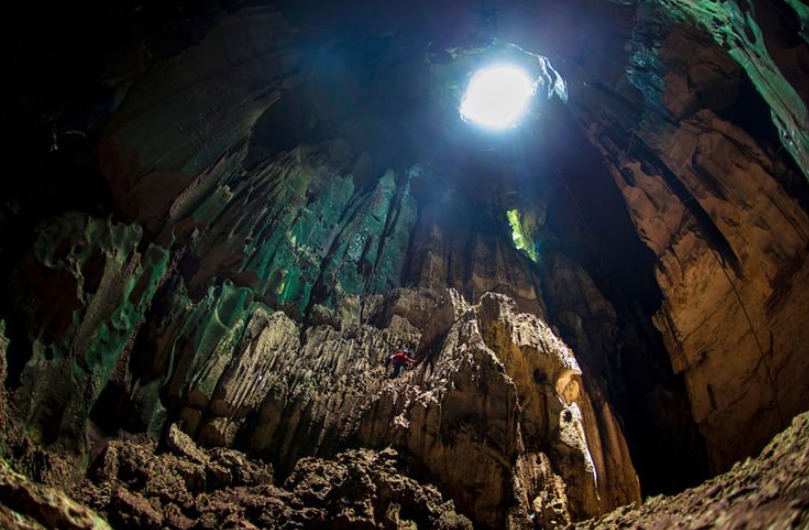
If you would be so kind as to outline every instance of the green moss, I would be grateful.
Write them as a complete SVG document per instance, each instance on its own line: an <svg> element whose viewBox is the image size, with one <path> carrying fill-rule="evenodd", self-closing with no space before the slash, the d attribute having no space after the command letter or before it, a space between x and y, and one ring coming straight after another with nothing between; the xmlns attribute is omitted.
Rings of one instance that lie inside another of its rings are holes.
<svg viewBox="0 0 809 530"><path fill-rule="evenodd" d="M283 155L261 169L250 173L233 174L227 182L222 182L218 191L191 214L193 222L204 226L195 245L201 260L200 269L215 274L226 261L229 273L237 273L241 279L247 279L256 296L275 309L282 309L295 318L304 316L316 292L316 302L336 308L348 297L359 297L398 286L402 263L417 212L416 204L410 194L410 180L417 172L396 176L392 171L384 174L370 190L355 190L353 175L334 171L328 151L305 146ZM197 281L214 281L213 275Z"/></svg>
<svg viewBox="0 0 809 530"><path fill-rule="evenodd" d="M518 209L513 209L506 212L508 221L511 228L513 242L516 249L522 250L529 256L532 261L536 262L538 258L537 250L533 238L533 233L536 228L536 224L532 217L527 215L521 215Z"/></svg>
<svg viewBox="0 0 809 530"><path fill-rule="evenodd" d="M23 371L25 401L28 405L27 424L34 435L48 442L59 440L69 442L83 439L84 423L95 400L108 381L139 324L168 268L170 255L166 249L151 244L142 256L137 250L142 234L139 226L92 218L72 211L55 220L41 231L34 245L34 256L47 269L66 272L74 279L80 306L72 312L70 325L54 343L44 344L37 329L32 329L34 356ZM99 256L103 257L103 267L96 285L90 286L84 273L87 262ZM37 300L34 304L51 304L53 300ZM57 299L60 293L44 293Z"/></svg>
<svg viewBox="0 0 809 530"><path fill-rule="evenodd" d="M794 10L799 20L800 26L800 34L804 41L809 42L809 6L805 5L801 0L786 0L787 4Z"/></svg>
<svg viewBox="0 0 809 530"><path fill-rule="evenodd" d="M730 55L745 71L770 108L773 121L779 131L782 144L801 168L805 176L809 179L809 114L802 100L790 83L784 77L769 54L760 29L756 21L754 8L750 0L729 0L720 3L708 0L659 0L673 16L681 20L692 20L710 34L717 43L728 51ZM807 15L807 8L794 1L790 3L805 24Z"/></svg>

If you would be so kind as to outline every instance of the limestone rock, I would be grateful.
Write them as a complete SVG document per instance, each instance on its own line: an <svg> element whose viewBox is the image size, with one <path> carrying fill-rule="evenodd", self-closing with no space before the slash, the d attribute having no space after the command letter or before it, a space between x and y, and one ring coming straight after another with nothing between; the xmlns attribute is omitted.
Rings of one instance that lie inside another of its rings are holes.
<svg viewBox="0 0 809 530"><path fill-rule="evenodd" d="M520 168L485 143L457 151L464 135L417 119L396 127L406 102L421 101L424 43L401 38L421 31L421 15L367 31L375 47L354 35L309 48L309 35L329 35L330 19L306 27L300 42L280 9L235 4L225 11L217 2L182 50L161 53L136 75L109 81L116 92L96 156L112 195L111 218L72 213L49 217L32 208L31 224L44 220L31 249L14 268L15 333L24 337L15 409L36 441L99 455L90 475L110 486L91 495L105 511L118 506L122 524L178 527L263 526L288 515L300 526L334 516L349 525L409 525L407 511L388 502L376 512L372 473L350 483L349 469L387 465L387 456L342 451L358 445L394 448L485 528L564 524L640 498L639 486L614 406L648 409L633 419L663 418L678 396L668 369L640 392L622 392L624 366L643 361L646 349L621 341L633 332L659 340L647 323L659 294L663 302L653 321L687 387L693 413L717 470L754 449L806 405L805 327L809 225L804 207L785 189L794 178L773 145L745 128L735 106L748 78L763 96L783 146L807 172L806 107L771 59L752 10L734 2L661 2L577 2L554 5L548 18L584 19L582 30L553 45L572 76L571 108L548 106L554 127L538 127L538 137L515 136ZM570 109L609 168L639 237L654 254L657 286L639 288L619 306L624 294L610 283L623 260L602 256L601 236L621 209L589 216L605 186L584 184L577 189L556 165L590 177L592 168L567 118ZM529 215L532 260L514 247L502 210L543 197ZM110 436L130 431L168 434L157 465L151 451L108 442ZM280 476L294 475L294 494L271 485L266 468L253 468L235 446L276 464ZM393 380L384 359L402 345L414 346L421 362ZM327 504L332 478L364 492L352 503ZM661 16L665 11L693 16L705 31L680 27ZM52 129L54 153L63 143L68 116L40 124ZM11 199L1 207L3 235L18 219ZM525 38L538 44L551 34L532 25ZM612 17L606 31L580 13ZM544 142L548 129L561 138L570 148ZM297 504L303 496L320 506L307 512ZM414 83L396 83L392 66ZM570 207L569 217L543 193ZM353 54L359 66L341 68ZM659 430L675 435L677 422ZM562 330L565 345L547 324Z"/></svg>
<svg viewBox="0 0 809 530"><path fill-rule="evenodd" d="M795 290L806 283L807 272L804 259L809 238L809 218L772 177L767 160L747 136L705 111L699 112L692 123L684 124L672 138L671 166L682 157L692 157L703 183L709 174L714 186L697 185L697 174L685 170L681 177L726 239L730 250L723 253L687 224L674 234L670 247L661 256L656 276L667 297L654 323L665 335L675 371L685 373L694 416L708 442L710 455L717 469L725 469L736 459L760 447L782 422L804 406L794 393L782 390L793 386L790 378L809 369L799 353L808 337L792 328L806 308ZM750 432L752 425L769 425L758 436L744 437L727 436L732 432ZM732 165L717 164L720 159Z"/></svg>
<svg viewBox="0 0 809 530"><path fill-rule="evenodd" d="M163 525L163 517L161 513L152 508L148 501L138 494L126 490L120 489L114 495L112 501L110 511L110 517L113 523L117 527L134 527L152 529L160 529Z"/></svg>
<svg viewBox="0 0 809 530"><path fill-rule="evenodd" d="M166 444L168 448L178 456L183 457L196 464L203 465L207 463L207 455L201 451L199 449L190 437L179 429L176 424L171 424L166 439Z"/></svg>
<svg viewBox="0 0 809 530"><path fill-rule="evenodd" d="M541 514L555 520L586 517L639 498L639 486L619 427L602 395L586 381L572 352L538 317L520 312L513 301L501 295L486 294L477 306L469 306L456 290L399 289L382 299L370 319L376 326L340 323L337 327L323 323L302 330L281 311L270 312L261 304L238 305L241 312L224 322L231 326L220 341L196 352L197 364L185 365L190 383L183 389L177 386L182 428L202 443L227 446L245 439L248 450L271 458L283 475L291 471L301 457L330 458L358 440L367 448L393 446L432 474L462 510L469 512L485 527L498 528L511 519L514 529L527 523L538 497ZM196 484L231 484L234 478L201 456L192 441L173 426L168 431L168 448L205 471L189 469L182 478L189 488ZM383 360L401 345L414 345L421 363L393 381ZM227 299L242 300L234 288L215 307L233 306Z"/></svg>
<svg viewBox="0 0 809 530"><path fill-rule="evenodd" d="M111 528L106 522L91 510L73 500L62 491L33 482L12 470L4 460L0 459L0 523L5 529L14 530L50 528L78 529L92 529L101 530Z"/></svg>
<svg viewBox="0 0 809 530"><path fill-rule="evenodd" d="M408 476L409 471L395 451L388 449L381 452L363 450L341 453L332 460L305 458L298 462L282 488L273 485L272 476L260 464L233 450L204 450L189 444L184 452L192 455L155 452L156 446L152 442L114 441L109 444L106 457L92 475L94 481L87 481L74 488L77 495L109 516L116 526L123 529L152 527L185 530L189 528L209 529L222 528L309 528L316 527L410 528L415 525L448 530L472 529L470 521L455 511L452 501L446 501L434 486L418 482ZM201 457L209 470L214 465L231 476L232 480L213 480L200 484L186 481L188 470L205 468L196 461Z"/></svg>
<svg viewBox="0 0 809 530"><path fill-rule="evenodd" d="M744 38L734 44L745 49L729 56L709 42L701 41L711 65L696 60L682 45L683 36L674 34L660 42L660 55L671 68L660 65L667 75L660 91L679 120L665 119L648 111L644 127L631 126L638 118L626 109L612 111L608 120L594 118L599 111L597 94L581 98L580 117L589 116L588 138L612 163L611 173L623 195L639 236L658 257L654 274L665 298L653 321L662 334L675 372L684 376L692 413L707 446L708 458L715 471L726 469L736 460L761 448L791 417L806 408L804 383L809 366L801 353L808 338L798 323L807 309L801 293L807 281L806 252L809 241L809 219L799 200L790 196L787 186L792 178L766 142L720 114L721 106L707 93L735 84L733 58L747 71L756 63L770 69L770 59L764 55L748 62L742 59L759 45ZM782 101L771 106L780 126L803 118L803 104L786 110ZM703 22L703 13L684 2L665 2L674 9L695 14ZM681 93L683 83L705 93L703 100ZM800 161L804 155L801 141L795 140L788 149ZM771 85L756 73L753 82L764 92L773 90ZM740 31L741 19L728 28L712 27L716 33Z"/></svg>
<svg viewBox="0 0 809 530"><path fill-rule="evenodd" d="M504 242L502 238L487 234L478 234L469 229L479 212L463 210L456 212L444 203L435 204L427 203L414 230L413 240L418 242L411 252L408 275L416 286L434 290L450 287L456 290L469 300L476 300L486 292L499 292L513 298L523 311L545 315L544 304L537 288L539 283L536 272L531 266L531 261L513 248L509 242Z"/></svg>
<svg viewBox="0 0 809 530"><path fill-rule="evenodd" d="M788 151L805 175L809 179L809 134L807 127L809 116L805 102L793 86L787 81L770 55L760 26L755 17L744 16L745 4L734 2L720 6L709 4L697 6L693 3L681 0L664 0L660 3L673 14L689 18L711 35L718 44L726 48L731 56L745 71L771 110L774 125L778 128L783 146Z"/></svg>
<svg viewBox="0 0 809 530"><path fill-rule="evenodd" d="M421 485L412 479L398 474L396 462L398 456L395 451L389 449L378 453L367 450L351 451L340 454L333 462L307 458L300 460L290 476L285 482L285 486L310 506L328 508L321 512L323 519L315 519L311 523L322 525L366 526L370 528L409 528L415 525L438 529L471 530L472 526L467 518L454 512L452 503L443 502L440 494L434 487Z"/></svg>
<svg viewBox="0 0 809 530"><path fill-rule="evenodd" d="M366 414L361 431L362 439L371 446L392 441L405 448L436 475L461 506L471 510L485 527L499 527L508 519L518 528L529 518L535 497L547 506L569 505L576 518L640 498L637 479L622 438L607 438L597 425L613 425L610 432L617 433L612 416L597 418L581 380L581 372L571 351L535 316L519 312L512 301L502 296L488 294L458 317L446 337L439 353L425 366L406 377L405 384L387 384ZM545 476L550 483L563 480L566 488L550 487L529 477ZM604 450L616 455L608 470ZM537 455L541 450L552 456L550 460ZM563 495L549 500L547 491ZM567 507L557 515L564 521ZM511 477L527 477L525 484Z"/></svg>
<svg viewBox="0 0 809 530"><path fill-rule="evenodd" d="M581 529L614 529L635 526L657 530L675 527L695 529L708 525L724 528L802 528L809 522L807 478L809 474L809 461L806 448L809 437L809 412L795 417L790 427L777 435L756 458L737 463L730 471L713 478L701 485L672 497L658 496L649 498L639 507L625 507L600 518L574 526Z"/></svg>
<svg viewBox="0 0 809 530"><path fill-rule="evenodd" d="M17 293L29 319L33 350L21 377L24 382L13 396L17 409L34 439L47 444L60 440L69 446L80 447L84 444L86 422L94 402L113 375L120 362L126 363L142 319L168 268L169 256L165 249L157 245L149 245L143 250L138 248L142 235L141 226L118 223L110 219L99 219L76 212L69 212L54 220L38 234L33 251L25 260ZM48 403L42 408L36 403Z"/></svg>
<svg viewBox="0 0 809 530"><path fill-rule="evenodd" d="M289 38L294 32L283 16L269 8L260 8L225 17L194 47L160 62L127 91L114 120L105 131L100 150L100 164L112 184L113 195L120 206L129 216L158 228L176 196L191 196L201 191L194 181L196 176L219 158L232 142L254 123L264 110L281 96L281 86L285 79L293 83L291 72L297 61L297 52L290 47ZM205 114L198 114L194 102L207 101ZM173 154L168 158L163 155L167 146Z"/></svg>

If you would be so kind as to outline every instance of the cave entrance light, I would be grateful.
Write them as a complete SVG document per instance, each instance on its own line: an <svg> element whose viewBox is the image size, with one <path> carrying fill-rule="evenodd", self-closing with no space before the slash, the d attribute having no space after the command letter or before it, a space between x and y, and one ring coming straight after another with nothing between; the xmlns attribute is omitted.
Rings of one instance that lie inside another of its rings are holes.
<svg viewBox="0 0 809 530"><path fill-rule="evenodd" d="M462 119L495 130L510 128L516 126L527 111L531 100L536 90L536 82L522 69L512 64L497 64L480 69L472 77L461 101L460 112Z"/></svg>
<svg viewBox="0 0 809 530"><path fill-rule="evenodd" d="M506 212L508 221L511 228L513 242L516 249L524 251L532 261L537 262L538 258L538 254L537 249L532 237L532 233L536 225L534 219L524 215L517 209L511 209Z"/></svg>

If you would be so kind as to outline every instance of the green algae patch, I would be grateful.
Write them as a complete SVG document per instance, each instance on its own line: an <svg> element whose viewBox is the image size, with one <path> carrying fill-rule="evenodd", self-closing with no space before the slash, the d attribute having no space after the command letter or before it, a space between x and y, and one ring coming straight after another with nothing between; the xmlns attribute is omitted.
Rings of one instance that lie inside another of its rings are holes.
<svg viewBox="0 0 809 530"><path fill-rule="evenodd" d="M741 66L770 108L772 119L780 134L781 143L800 167L805 177L809 180L809 114L804 103L794 88L783 75L768 52L761 30L756 20L754 7L749 0L730 0L719 3L708 0L661 0L661 4L678 20L691 20L713 37L714 41L728 51L729 55ZM809 9L796 1L788 1L802 22L801 35L806 38L805 26Z"/></svg>
<svg viewBox="0 0 809 530"><path fill-rule="evenodd" d="M532 261L537 262L538 254L533 238L533 234L536 229L536 221L531 215L522 215L518 209L511 209L506 212L509 225L511 229L513 242L516 249L524 251L529 256Z"/></svg>
<svg viewBox="0 0 809 530"><path fill-rule="evenodd" d="M275 310L283 310L293 318L301 319L315 302L336 309L349 300L360 300L368 294L383 292L399 285L403 261L417 214L417 205L410 192L410 179L419 172L409 171L398 175L389 170L373 184L357 190L352 174L336 170L328 152L316 146L301 146L250 172L223 168L221 179L209 197L194 208L185 207L191 224L200 228L194 238L194 246L200 261L197 273L189 282L191 292L202 293L220 274L242 287L249 287L256 297Z"/></svg>
<svg viewBox="0 0 809 530"><path fill-rule="evenodd" d="M256 308L271 312L265 305L255 299L253 289L246 287L239 287L228 280L219 285L212 285L205 296L197 301L192 300L181 288L172 293L168 320L163 327L165 352L156 358L165 357L161 366L155 366L153 372L164 374L162 378L137 386L133 392L133 399L139 403L139 409L144 411L143 423L159 429L159 418L166 414L160 399L162 394L172 400L182 397L193 407L204 408L208 403L225 368L229 364L243 334L245 325Z"/></svg>
<svg viewBox="0 0 809 530"><path fill-rule="evenodd" d="M119 223L109 219L98 219L74 212L69 212L45 226L36 239L33 251L40 268L38 275L29 279L30 287L39 295L27 304L36 306L57 303L61 293L42 290L36 281L53 273L71 279L78 306L72 312L69 323L61 335L53 339L44 337L40 324L33 318L30 330L33 345L33 356L24 369L21 401L27 409L26 423L33 436L45 442L83 440L84 423L94 402L109 379L134 337L158 287L168 271L170 253L161 247L150 244L142 254L138 249L142 236L140 225Z"/></svg>

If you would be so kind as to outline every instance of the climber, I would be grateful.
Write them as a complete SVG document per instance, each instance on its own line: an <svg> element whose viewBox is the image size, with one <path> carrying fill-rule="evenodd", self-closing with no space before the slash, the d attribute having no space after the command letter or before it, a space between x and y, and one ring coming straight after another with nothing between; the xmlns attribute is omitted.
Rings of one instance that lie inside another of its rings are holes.
<svg viewBox="0 0 809 530"><path fill-rule="evenodd" d="M405 367L416 362L415 358L410 357L410 350L407 348L403 348L398 350L387 359L393 364L393 371L389 378L394 379L398 377L398 376Z"/></svg>

